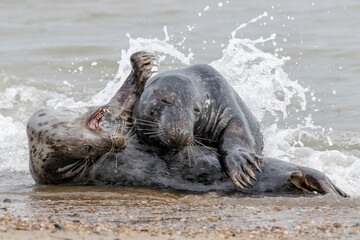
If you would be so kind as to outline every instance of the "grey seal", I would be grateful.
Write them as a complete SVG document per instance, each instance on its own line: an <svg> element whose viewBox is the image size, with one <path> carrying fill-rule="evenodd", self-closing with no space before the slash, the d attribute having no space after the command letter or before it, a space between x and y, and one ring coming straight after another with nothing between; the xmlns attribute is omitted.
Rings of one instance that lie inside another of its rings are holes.
<svg viewBox="0 0 360 240"><path fill-rule="evenodd" d="M127 144L127 142L124 130L126 126L125 119L129 118L135 103L138 99L148 78L152 75L152 62L153 56L145 52L137 52L131 56L132 71L121 87L107 105L80 108L76 109L56 109L48 108L42 109L34 113L29 119L27 123L27 133L29 146L30 164L30 172L37 183L45 184L54 183L62 183L81 173L90 165L106 153L111 152L117 153L123 151Z"/></svg>
<svg viewBox="0 0 360 240"><path fill-rule="evenodd" d="M179 149L196 145L202 145L214 148L216 153L223 168L233 182L241 188L251 186L250 178L256 179L254 170L261 171L260 165L263 146L263 138L259 123L240 97L224 77L211 66L204 64L198 64L187 68L171 70L160 73L153 77L146 83L144 91L135 106L133 116L138 120L135 124L139 138L150 144L157 144L160 148Z"/></svg>
<svg viewBox="0 0 360 240"><path fill-rule="evenodd" d="M328 194L339 195L343 197L350 197L346 193L339 188L324 174L314 169L279 160L272 158L264 157L260 166L262 172L258 171L254 172L257 180L252 183L252 187L242 189L235 185L224 172L217 155L206 147L200 145L196 154L190 157L186 150L182 150L174 152L168 152L158 151L152 146L141 142L141 140L135 140L130 142L124 151L120 153L109 153L105 155L85 171L83 175L73 178L69 184L89 184L102 185L131 186L171 190L198 192L198 193L205 192L214 191L226 193L234 193L253 196L300 196L322 194Z"/></svg>

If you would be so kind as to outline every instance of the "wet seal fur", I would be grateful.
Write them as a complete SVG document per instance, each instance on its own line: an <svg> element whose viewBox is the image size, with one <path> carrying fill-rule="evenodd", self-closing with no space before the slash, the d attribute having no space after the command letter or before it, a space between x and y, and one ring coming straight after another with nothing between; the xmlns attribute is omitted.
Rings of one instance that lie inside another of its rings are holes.
<svg viewBox="0 0 360 240"><path fill-rule="evenodd" d="M148 78L152 75L152 55L145 52L137 52L131 56L132 71L119 90L107 105L102 106L88 107L73 109L56 109L48 108L42 109L33 114L28 121L27 126L27 131L30 155L30 171L34 179L38 183L45 184L64 183L75 176L80 175L91 165L104 155L109 152L117 153L123 151L127 144L126 136L124 134L124 129L127 125L125 120L129 118L135 103L138 99Z"/></svg>
<svg viewBox="0 0 360 240"><path fill-rule="evenodd" d="M263 139L260 129L260 125L240 97L222 75L209 65L199 64L182 69L170 70L157 74L146 83L144 91L134 108L134 118L139 120L136 124L139 138L150 144L158 143L160 148L177 149L199 145L203 145L214 148L225 171L232 181L241 188L247 187L252 185L250 178L256 179L254 170L260 171L261 157L263 146Z"/></svg>
<svg viewBox="0 0 360 240"><path fill-rule="evenodd" d="M261 157L263 146L263 139L259 123L240 97L224 77L211 66L204 64L199 64L182 69L169 70L158 74L147 81L144 90L134 108L133 116L139 138L152 146L157 145L159 150L171 155L171 151L187 151L190 162L192 153L207 149L213 153L205 159L214 159L213 155L217 156L222 170L224 170L228 178L245 192L251 193L272 191L280 193L286 191L285 189L302 189L302 191L318 191L322 193L334 192L343 196L348 196L335 186L324 174L308 168L301 167L274 159ZM251 177L258 182L251 181ZM250 187L248 190L243 187Z"/></svg>
<svg viewBox="0 0 360 240"><path fill-rule="evenodd" d="M30 171L36 183L45 184L92 184L103 185L107 184L162 188L202 192L213 191L234 191L249 194L267 194L280 195L284 194L317 192L323 194L328 193L337 194L347 198L348 195L338 188L322 173L313 169L300 166L279 160L264 157L259 167L261 171L255 171L253 177L257 179L251 188L241 189L230 180L228 174L224 174L222 166L218 159L219 154L204 144L197 146L197 150L189 154L187 147L181 147L174 151L169 151L168 147L157 147L155 142L144 143L142 138L125 140L128 135L126 127L130 120L138 124L153 126L153 121L147 121L140 114L131 111L136 102L137 111L141 110L139 96L147 79L151 76L152 56L144 51L133 55L131 59L133 70L123 85L107 105L99 107L89 107L74 109L44 109L37 112L29 119L27 130L29 140L30 160ZM257 122L243 104L244 116L249 122L249 128L254 139L251 145L256 152L261 152L262 146L262 137ZM89 149L92 154L87 153Z"/></svg>
<svg viewBox="0 0 360 240"><path fill-rule="evenodd" d="M200 192L205 192L214 191L226 193L237 193L254 196L278 196L289 195L298 196L322 194L326 194L339 195L343 197L350 197L335 185L331 181L326 175L317 170L287 162L271 158L264 157L260 166L262 172L256 171L255 175L258 180L253 182L253 187L242 189L235 185L223 171L217 156L214 152L203 146L199 146L199 151L197 156L189 156L186 150L181 150L175 153L171 152L165 153L157 152L153 147L146 144L142 144L141 141L131 141L123 152L115 154L109 154L105 155L94 164L91 168L87 168L84 174L73 179L71 184L84 184L130 186L166 189L172 189L181 191Z"/></svg>

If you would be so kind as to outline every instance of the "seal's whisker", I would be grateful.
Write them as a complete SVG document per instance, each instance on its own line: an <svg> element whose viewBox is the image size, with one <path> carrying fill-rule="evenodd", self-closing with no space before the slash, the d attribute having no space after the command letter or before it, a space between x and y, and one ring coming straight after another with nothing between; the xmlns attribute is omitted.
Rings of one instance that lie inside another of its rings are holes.
<svg viewBox="0 0 360 240"><path fill-rule="evenodd" d="M160 133L154 133L146 135L150 138L157 139L157 138L161 138L162 136L162 134Z"/></svg>
<svg viewBox="0 0 360 240"><path fill-rule="evenodd" d="M121 123L120 120L116 119L115 121L111 121L111 129L113 133L118 133L121 127L122 131L121 132L124 130L129 128L131 126L127 126L126 127L127 123L123 121Z"/></svg>
<svg viewBox="0 0 360 240"><path fill-rule="evenodd" d="M135 137L127 139L127 142L130 143L136 143L137 139L137 137ZM126 150L126 149L125 148L125 150Z"/></svg>
<svg viewBox="0 0 360 240"><path fill-rule="evenodd" d="M117 125L116 132L117 133L122 131L122 127L124 127L122 125L123 119L121 119L117 121L116 124Z"/></svg>
<svg viewBox="0 0 360 240"><path fill-rule="evenodd" d="M162 133L156 133L148 136L150 137L148 138L160 138L162 135Z"/></svg>
<svg viewBox="0 0 360 240"><path fill-rule="evenodd" d="M194 149L196 145L192 142L190 145L191 147L192 153L192 157L196 158L197 156L198 158L198 153L197 155L195 151L194 150Z"/></svg>
<svg viewBox="0 0 360 240"><path fill-rule="evenodd" d="M122 119L121 126L121 133L120 134L122 135L124 131L126 124L125 126L125 121L126 120Z"/></svg>
<svg viewBox="0 0 360 240"><path fill-rule="evenodd" d="M148 132L143 132L144 135L150 135L157 134L161 134L165 132L162 131L146 131Z"/></svg>
<svg viewBox="0 0 360 240"><path fill-rule="evenodd" d="M191 167L191 160L189 151L190 147L190 146L186 148L188 159L189 167Z"/></svg>
<svg viewBox="0 0 360 240"><path fill-rule="evenodd" d="M194 147L199 151L200 151L203 156L208 162L208 163L212 163L211 162L200 148L200 147L195 144L194 143Z"/></svg>
<svg viewBox="0 0 360 240"><path fill-rule="evenodd" d="M131 124L136 124L136 123L140 124L141 123L152 124L156 125L156 122L143 119L137 118L135 118L129 117L130 120L132 120Z"/></svg>
<svg viewBox="0 0 360 240"><path fill-rule="evenodd" d="M144 114L144 115L149 117L153 119L153 120L158 122L164 124L163 120L162 122L161 119L158 119L152 116L145 113Z"/></svg>
<svg viewBox="0 0 360 240"><path fill-rule="evenodd" d="M137 123L137 125L146 126L157 127L157 124L147 123Z"/></svg>
<svg viewBox="0 0 360 240"><path fill-rule="evenodd" d="M119 121L121 119L122 121L123 119L126 124L132 124L127 120L131 117L128 117L120 116L120 119L116 118L115 122L116 121Z"/></svg>
<svg viewBox="0 0 360 240"><path fill-rule="evenodd" d="M160 129L154 128L136 128L136 130L145 131L160 131Z"/></svg>
<svg viewBox="0 0 360 240"><path fill-rule="evenodd" d="M84 159L79 162L80 163L75 164L75 165L72 169L71 167L71 171L70 169L69 172L73 172L77 169L81 168L81 167L86 160L87 159Z"/></svg>
<svg viewBox="0 0 360 240"><path fill-rule="evenodd" d="M218 156L220 156L220 154L212 148L195 139L193 141L197 144L198 144L204 147L214 153Z"/></svg>
<svg viewBox="0 0 360 240"><path fill-rule="evenodd" d="M132 117L133 121L137 122L146 123L152 124L156 124L156 122L152 121L139 118L133 118Z"/></svg>
<svg viewBox="0 0 360 240"><path fill-rule="evenodd" d="M132 142L137 139L136 131L133 129L133 130L127 133L124 137L128 142Z"/></svg>
<svg viewBox="0 0 360 240"><path fill-rule="evenodd" d="M197 162L197 160L200 156L198 154L194 154L198 152L200 152L206 159L207 160L208 160L205 156L204 154L198 146L194 143L192 145L193 150L194 149L196 150L193 152L196 152L192 155L194 155L193 158L194 158L194 162Z"/></svg>
<svg viewBox="0 0 360 240"><path fill-rule="evenodd" d="M125 138L129 138L129 139L133 138L137 138L136 130L132 130L132 131L127 133L125 136Z"/></svg>
<svg viewBox="0 0 360 240"><path fill-rule="evenodd" d="M199 137L195 135L194 138L197 140L202 140L212 142L218 142L215 140L204 138Z"/></svg>
<svg viewBox="0 0 360 240"><path fill-rule="evenodd" d="M136 135L136 130L133 126L130 130L130 132L129 130L125 136L123 137L128 138L129 138Z"/></svg>
<svg viewBox="0 0 360 240"><path fill-rule="evenodd" d="M92 163L92 160L94 159L86 158L82 166L83 168L80 175L81 178L84 174L88 166L90 166L90 160Z"/></svg>
<svg viewBox="0 0 360 240"><path fill-rule="evenodd" d="M122 134L125 126L124 123L124 119L118 119L120 120L116 120L116 129L115 133L117 133Z"/></svg>
<svg viewBox="0 0 360 240"><path fill-rule="evenodd" d="M196 164L197 160L197 155L195 155L194 150L194 143L192 143L189 145L191 153L191 157L193 160L194 164Z"/></svg>

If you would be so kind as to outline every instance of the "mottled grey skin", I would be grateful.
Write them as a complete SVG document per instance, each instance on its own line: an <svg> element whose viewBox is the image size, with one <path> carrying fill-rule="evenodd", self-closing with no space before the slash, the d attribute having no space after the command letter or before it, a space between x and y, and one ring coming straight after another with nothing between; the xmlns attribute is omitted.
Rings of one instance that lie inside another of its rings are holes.
<svg viewBox="0 0 360 240"><path fill-rule="evenodd" d="M28 121L27 126L27 131L30 155L30 171L36 183L51 184L64 183L77 176L82 176L85 169L97 161L100 157L109 152L117 153L123 151L127 144L124 134L124 130L126 127L126 121L130 116L133 106L138 99L143 89L145 83L151 75L152 62L152 55L145 52L139 52L132 55L131 62L133 70L115 95L109 103L103 106L89 107L74 109L56 109L48 108L42 109L33 114Z"/></svg>
<svg viewBox="0 0 360 240"><path fill-rule="evenodd" d="M253 186L250 188L241 189L235 185L223 171L216 154L204 147L200 146L196 156L189 157L187 151L169 152L157 152L153 147L146 144L142 144L137 141L132 141L123 152L115 154L106 154L93 165L87 169L83 176L72 180L72 184L120 185L123 186L134 186L152 188L174 189L182 191L203 192L213 191L226 192L235 192L253 195L270 195L277 196L289 194L301 195L318 193L321 194L334 194L349 198L349 196L333 184L329 178L324 174L316 170L276 159L264 157L260 167L263 172L254 172L258 180L253 182Z"/></svg>
<svg viewBox="0 0 360 240"><path fill-rule="evenodd" d="M183 69L171 70L157 74L146 83L144 91L134 108L133 117L138 120L136 124L139 138L150 144L157 143L160 148L179 149L193 145L204 145L215 148L224 170L235 184L240 187L251 186L250 177L255 178L253 170L262 170L258 167L261 162L260 156L263 148L263 139L260 130L260 125L239 96L224 77L210 66L205 64L191 66Z"/></svg>

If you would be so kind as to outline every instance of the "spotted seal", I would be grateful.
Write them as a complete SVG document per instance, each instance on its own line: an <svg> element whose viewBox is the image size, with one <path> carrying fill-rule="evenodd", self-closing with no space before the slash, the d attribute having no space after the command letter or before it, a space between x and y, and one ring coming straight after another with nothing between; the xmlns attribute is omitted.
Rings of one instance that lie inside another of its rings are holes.
<svg viewBox="0 0 360 240"><path fill-rule="evenodd" d="M63 183L72 178L80 174L90 165L103 155L109 152L119 153L127 146L127 141L122 130L125 128L125 119L129 118L135 103L138 99L147 80L151 76L152 60L153 56L145 52L137 52L131 56L132 71L123 84L108 104L101 106L87 107L75 109L57 109L47 108L39 110L30 117L27 124L27 129L30 157L30 171L35 181L42 184L57 183Z"/></svg>

